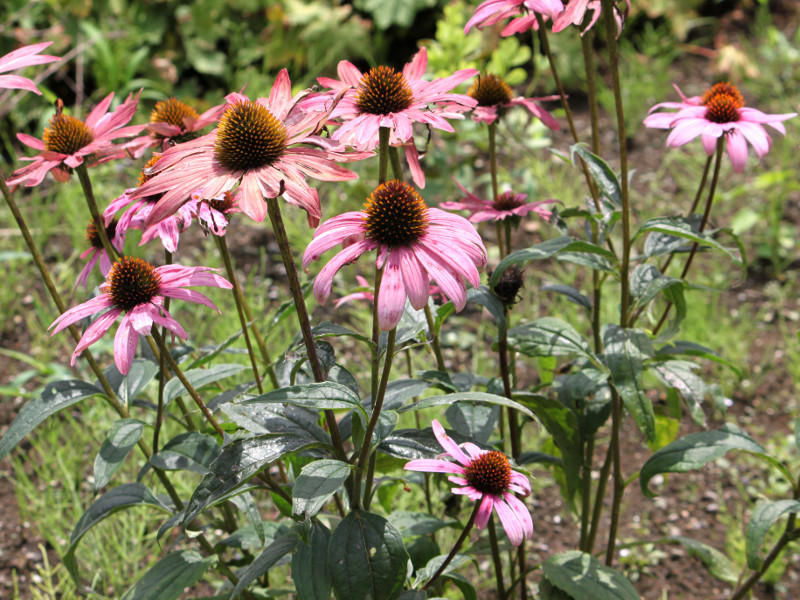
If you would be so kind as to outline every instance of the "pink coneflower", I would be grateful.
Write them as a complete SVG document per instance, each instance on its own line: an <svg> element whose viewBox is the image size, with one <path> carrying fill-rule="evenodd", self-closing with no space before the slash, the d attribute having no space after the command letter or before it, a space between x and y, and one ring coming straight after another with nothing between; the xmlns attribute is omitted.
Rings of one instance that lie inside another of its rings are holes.
<svg viewBox="0 0 800 600"><path fill-rule="evenodd" d="M43 49L51 45L53 42L46 42L25 46L20 48L0 57L0 73L24 68L30 66L49 63L60 60L59 57L47 55L38 55ZM23 89L41 95L41 93L36 86L30 79L16 75L0 75L0 88L11 89Z"/></svg>
<svg viewBox="0 0 800 600"><path fill-rule="evenodd" d="M343 266L354 261L362 254L371 250L378 250L376 266L384 269L378 296L378 318L380 328L385 331L393 329L401 318L407 296L413 308L420 310L426 305L430 292L430 282L434 279L444 295L453 302L457 310L462 310L466 302L465 279L475 287L479 287L479 270L487 263L486 251L479 235L467 220L434 208L428 208L420 195L408 183L392 180L378 186L368 198L362 211L345 213L330 219L317 229L303 257L303 269L325 252L341 243L346 247L333 257L321 270L314 283L314 295L320 303L326 302L331 292L333 276Z"/></svg>
<svg viewBox="0 0 800 600"><path fill-rule="evenodd" d="M560 96L551 96L534 98L514 97L510 86L499 76L492 74L478 75L478 76L466 94L476 100L477 104L472 113L473 120L489 124L502 117L509 108L516 106L523 106L533 115L541 120L546 126L555 131L560 131L559 123L537 102L542 101L558 100Z"/></svg>
<svg viewBox="0 0 800 600"><path fill-rule="evenodd" d="M413 123L421 123L449 132L454 131L447 119L461 119L464 115L454 107L475 107L476 101L462 94L450 93L456 86L478 73L476 69L460 70L449 76L429 81L423 79L427 66L427 51L423 46L401 72L387 66L377 66L364 74L349 61L340 61L337 70L340 80L323 77L317 78L320 84L336 93L344 93L343 97L331 114L331 118L342 120L342 125L332 134L332 139L360 150L373 150L379 145L379 128L384 127L390 130L390 145L403 148L416 184L423 188L425 181L419 162L419 154L413 142ZM327 98L326 93L307 100L304 104L306 109L314 109Z"/></svg>
<svg viewBox="0 0 800 600"><path fill-rule="evenodd" d="M469 442L459 445L447 435L443 427L437 420L433 420L432 428L437 439L446 452L443 456L450 456L455 462L438 459L419 459L410 461L403 467L407 470L427 472L452 473L447 479L459 486L450 490L453 494L464 495L474 502L481 502L475 521L476 528L482 529L487 525L495 508L512 545L518 546L526 539L532 539L533 525L529 509L513 493L528 496L531 490L527 477L511 468L508 458L500 452L483 450Z"/></svg>
<svg viewBox="0 0 800 600"><path fill-rule="evenodd" d="M49 328L55 327L51 335L80 320L105 309L110 309L94 321L85 331L73 353L71 361L73 365L80 354L104 335L121 314L125 313L115 336L114 345L114 361L121 374L127 374L135 354L139 335L148 335L154 322L166 328L185 341L187 334L183 328L163 307L165 297L185 300L218 309L205 295L193 290L183 289L188 286L208 286L228 289L232 287L228 281L214 273L215 269L204 267L185 267L178 265L155 267L138 258L122 257L113 264L106 282L100 286L100 295L63 313Z"/></svg>
<svg viewBox="0 0 800 600"><path fill-rule="evenodd" d="M193 108L187 104L175 98L171 98L157 102L150 116L150 123L144 127L151 134L132 141L135 148L130 151L135 158L141 156L148 147L158 147L160 151L166 150L173 144L181 143L195 139L200 136L199 131L217 121L226 107L225 103L215 106L200 114Z"/></svg>
<svg viewBox="0 0 800 600"><path fill-rule="evenodd" d="M501 36L505 37L533 29L538 30L538 24L536 18L536 12L547 19L555 20L564 9L561 0L487 0L478 6L474 13L465 26L464 32L468 34L472 27L476 27L480 29L491 26L507 18L515 18L501 31Z"/></svg>
<svg viewBox="0 0 800 600"><path fill-rule="evenodd" d="M281 194L290 203L307 210L309 226L316 227L321 216L319 195L305 180L306 176L326 181L356 180L356 174L335 164L369 157L371 153L348 153L335 149L329 140L318 135L335 103L335 99L329 100L327 112L304 113L295 106L298 100L291 97L291 83L287 72L284 68L278 75L269 97L253 101L238 93L228 94L226 110L220 119L218 128L205 136L169 148L151 170L157 174L133 193L132 199L164 193L147 221L149 226L176 212L179 207L188 202L193 192L202 188L209 197L216 197L240 184L242 212L258 222L263 221L267 213L266 197L276 197Z"/></svg>
<svg viewBox="0 0 800 600"><path fill-rule="evenodd" d="M457 186L466 194L465 198L455 202L442 202L439 206L447 210L466 210L470 211L469 221L473 223L488 221L499 221L507 219L518 219L532 212L545 219L549 219L552 213L543 207L548 204L557 203L557 200L551 199L534 202L527 202L527 194L515 193L508 191L502 193L495 202L478 197L465 189L459 182L453 179Z"/></svg>
<svg viewBox="0 0 800 600"><path fill-rule="evenodd" d="M589 22L582 32L581 35L593 27L599 18L602 8L600 0L570 0L565 9L554 21L553 26L553 32L556 33L561 31L571 25L580 27L583 23L587 11L592 11L592 15ZM614 14L615 20L617 21L618 35L621 32L623 23L623 15L615 5ZM627 5L627 11L630 11L630 0L625 0Z"/></svg>
<svg viewBox="0 0 800 600"><path fill-rule="evenodd" d="M87 250L80 254L81 259L90 258L81 272L75 284L75 289L80 285L87 286L88 281L88 277L95 265L99 262L101 274L105 278L108 274L112 266L112 262L102 243L98 230L92 219L88 224L85 234L86 239L90 246ZM122 252L125 242L125 231L119 228L116 220L112 220L106 224L106 233L108 238L112 245L118 252Z"/></svg>
<svg viewBox="0 0 800 600"><path fill-rule="evenodd" d="M240 192L227 191L214 198L207 198L203 190L198 190L192 196L192 211L203 229L209 231L218 236L224 236L229 222L227 215L242 212L238 205L240 198Z"/></svg>
<svg viewBox="0 0 800 600"><path fill-rule="evenodd" d="M675 85L682 99L681 103L669 102L654 105L644 123L647 127L672 129L666 141L666 147L679 147L700 136L708 157L714 153L718 139L724 136L728 154L736 174L744 171L748 154L747 144L751 144L760 160L770 149L771 139L763 126L765 124L785 135L786 131L782 122L793 117L798 113L770 115L746 106L742 95L736 87L729 83L716 83L701 96L686 98ZM654 112L661 108L678 108L677 112Z"/></svg>
<svg viewBox="0 0 800 600"><path fill-rule="evenodd" d="M130 229L144 230L140 246L155 238L159 237L165 249L173 253L177 250L180 233L191 224L193 216L192 208L186 205L180 207L176 212L148 228L145 228L145 223L161 196L160 194L153 196L136 199L132 199L132 194L139 188L130 188L110 203L103 213L106 226L112 221L116 213L123 208L128 207L120 218L117 227L118 231L126 232ZM150 168L158 159L160 155L154 155L145 166L139 177L140 186L153 176L148 174Z"/></svg>
<svg viewBox="0 0 800 600"><path fill-rule="evenodd" d="M134 135L142 130L142 125L122 127L135 115L140 93L130 96L113 112L108 111L115 93L111 93L89 114L85 122L63 113L63 103L57 102L56 114L50 119L50 128L44 128L43 141L26 134L18 133L17 138L26 145L41 152L34 158L22 157L22 161L33 161L30 165L17 170L8 181L9 186L23 183L27 186L37 186L51 170L57 180L62 182L67 180L72 169L86 162L90 166L103 163L125 155L125 145L114 145L113 140Z"/></svg>

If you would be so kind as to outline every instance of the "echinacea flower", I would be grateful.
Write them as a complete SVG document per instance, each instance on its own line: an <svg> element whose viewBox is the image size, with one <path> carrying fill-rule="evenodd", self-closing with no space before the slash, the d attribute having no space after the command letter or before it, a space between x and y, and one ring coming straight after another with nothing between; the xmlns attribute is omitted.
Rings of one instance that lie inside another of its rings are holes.
<svg viewBox="0 0 800 600"><path fill-rule="evenodd" d="M428 81L423 79L427 66L427 51L423 46L401 72L387 66L378 66L364 73L348 61L340 61L337 70L340 80L323 77L317 78L321 86L344 94L330 116L343 122L332 135L332 139L360 150L373 150L379 145L379 128L384 127L390 129L389 144L403 149L415 183L424 188L424 176L419 163L419 154L413 142L413 123L420 123L449 132L454 131L447 119L463 119L463 114L454 107L475 107L476 101L464 95L450 92L457 86L479 72L475 69L459 70L449 76ZM313 110L329 96L322 94L305 100L304 109Z"/></svg>
<svg viewBox="0 0 800 600"><path fill-rule="evenodd" d="M363 277L357 274L356 279L361 290L342 297L335 301L334 308L338 308L346 303L357 300L365 300L369 302L374 302L374 291L368 281ZM435 285L430 285L430 297L442 296L442 293L439 287Z"/></svg>
<svg viewBox="0 0 800 600"><path fill-rule="evenodd" d="M510 86L499 76L492 74L479 75L466 94L476 100L478 105L472 111L473 120L490 124L502 116L510 108L516 106L523 106L533 115L538 118L550 129L556 131L560 130L559 123L538 103L542 101L557 100L560 96L552 96L532 98L514 97Z"/></svg>
<svg viewBox="0 0 800 600"><path fill-rule="evenodd" d="M572 25L580 27L583 23L587 11L592 11L592 15L589 22L580 34L582 36L595 25L602 11L602 4L600 0L569 0L565 10L554 20L553 27L553 32L557 33ZM623 15L618 8L614 5L614 17L617 23L618 37L621 32L623 24ZM627 5L627 11L630 11L630 0L625 0Z"/></svg>
<svg viewBox="0 0 800 600"><path fill-rule="evenodd" d="M111 269L112 261L104 247L94 220L90 220L84 236L91 246L80 255L81 259L90 258L79 275L75 285L75 289L80 285L87 286L88 277L95 265L99 262L101 274L105 278ZM125 242L125 231L117 226L117 220L112 220L106 224L106 235L117 252L122 252Z"/></svg>
<svg viewBox="0 0 800 600"><path fill-rule="evenodd" d="M706 153L709 157L714 153L719 139L724 137L727 152L735 173L741 173L745 169L748 153L748 143L752 146L760 160L771 148L771 138L762 125L767 125L785 135L786 131L782 122L793 117L798 113L766 114L756 109L745 106L744 98L736 86L726 82L713 85L703 95L688 98L675 86L683 102L667 102L658 104L651 108L649 116L644 120L645 126L671 130L666 142L666 147L679 147L700 136ZM662 108L677 108L678 112L655 112Z"/></svg>
<svg viewBox="0 0 800 600"><path fill-rule="evenodd" d="M303 256L303 268L340 243L345 247L321 269L314 283L314 295L320 303L325 303L331 293L333 276L343 266L354 261L362 254L377 249L376 267L384 269L378 296L378 319L381 330L392 330L400 320L407 298L417 311L425 307L430 294L430 281L434 280L444 295L453 302L459 312L466 304L465 278L474 288L479 286L479 270L485 266L487 259L486 251L479 235L466 219L428 206L416 190L404 182L392 180L377 187L367 200L362 211L345 213L329 219L317 229Z"/></svg>
<svg viewBox="0 0 800 600"><path fill-rule="evenodd" d="M53 43L51 42L44 42L42 43L25 46L20 48L0 57L0 73L25 68L25 67L48 63L60 60L59 57L47 55L39 55L38 53ZM0 88L5 89L23 89L41 95L41 93L36 86L30 79L17 75L0 75Z"/></svg>
<svg viewBox="0 0 800 600"><path fill-rule="evenodd" d="M268 98L259 98L254 101L239 93L232 93L226 97L227 105L216 129L200 138L168 148L151 170L156 175L132 194L132 199L163 194L146 222L147 227L173 214L190 199L192 193L202 188L209 197L216 197L238 185L241 193L240 207L245 214L260 223L267 215L266 197L283 196L289 203L301 207L307 212L309 226L316 227L322 214L318 193L306 183L306 176L326 181L339 181L356 179L358 175L334 163L358 160L368 157L371 153L345 152L332 145L331 141L319 135L336 100L331 98L326 112L303 113L296 105L301 96L292 99L289 73L284 68L278 75Z"/></svg>
<svg viewBox="0 0 800 600"><path fill-rule="evenodd" d="M161 196L160 194L136 199L130 198L137 188L130 188L110 203L103 213L105 223L108 225L120 209L127 207L119 220L117 227L118 231L126 232L130 229L144 230L140 245L144 244L158 236L166 250L173 253L177 250L180 233L191 224L193 216L192 208L185 205L180 207L176 212L148 228L145 227L145 223ZM143 169L139 177L140 186L153 176L148 173L149 168L158 160L159 155L154 155Z"/></svg>
<svg viewBox="0 0 800 600"><path fill-rule="evenodd" d="M242 212L239 206L240 193L230 190L214 198L208 198L203 190L198 190L192 196L192 211L203 229L210 231L217 236L224 236L229 222L226 215Z"/></svg>
<svg viewBox="0 0 800 600"><path fill-rule="evenodd" d="M439 207L449 210L466 210L470 211L469 221L473 223L488 221L499 221L507 219L518 219L532 212L545 219L549 219L552 213L543 206L548 204L557 203L557 200L551 199L534 202L527 202L527 194L515 193L508 191L501 193L496 201L487 200L479 197L465 189L459 182L453 179L457 186L466 194L465 198L455 202L449 201L440 203Z"/></svg>
<svg viewBox="0 0 800 600"><path fill-rule="evenodd" d="M469 442L459 445L447 435L443 427L437 420L433 420L432 428L437 440L446 451L442 456L448 456L455 461L436 459L418 459L410 461L403 467L407 470L429 472L450 473L448 480L460 487L452 488L451 493L466 496L472 501L481 503L475 519L476 528L483 529L488 524L492 511L496 511L512 545L518 546L526 539L532 539L533 525L529 510L521 500L513 494L528 496L532 490L526 476L512 469L508 458L501 452L484 450Z"/></svg>
<svg viewBox="0 0 800 600"><path fill-rule="evenodd" d="M516 17L501 31L501 36L505 37L533 29L538 30L536 14L540 14L543 18L555 20L560 13L564 10L564 6L560 0L487 0L477 7L473 15L466 24L464 29L465 35L474 27L482 29L493 25L507 18Z"/></svg>
<svg viewBox="0 0 800 600"><path fill-rule="evenodd" d="M172 144L178 144L198 138L200 130L217 121L227 105L223 104L217 105L200 114L193 108L187 104L173 97L157 102L150 116L150 123L144 127L151 134L134 140L135 149L130 150L134 157L140 157L148 147L159 147L159 151L165 150Z"/></svg>
<svg viewBox="0 0 800 600"><path fill-rule="evenodd" d="M8 185L16 185L24 182L26 186L36 186L42 181L47 173L51 171L56 180L63 182L67 180L72 169L86 163L91 166L125 156L125 145L115 145L112 140L131 136L141 132L143 125L125 126L136 112L140 92L135 96L131 95L113 112L108 111L114 96L113 91L91 111L85 122L63 113L63 103L58 102L56 113L50 120L50 126L44 130L43 141L26 134L18 133L17 137L21 142L41 153L33 158L22 157L22 161L32 161L30 165L17 170L8 181Z"/></svg>
<svg viewBox="0 0 800 600"><path fill-rule="evenodd" d="M114 361L120 373L127 375L137 348L139 335L149 335L153 323L163 326L182 339L188 338L185 330L163 307L165 297L184 300L208 306L219 312L216 306L204 294L184 288L188 286L207 286L231 289L231 284L208 267L185 267L178 265L153 266L139 258L123 257L113 263L106 282L100 286L101 294L84 303L70 309L57 318L50 327L53 335L70 325L102 310L109 309L92 323L85 331L73 353L71 361L73 365L80 354L104 335L120 315L124 314L115 336L114 345Z"/></svg>

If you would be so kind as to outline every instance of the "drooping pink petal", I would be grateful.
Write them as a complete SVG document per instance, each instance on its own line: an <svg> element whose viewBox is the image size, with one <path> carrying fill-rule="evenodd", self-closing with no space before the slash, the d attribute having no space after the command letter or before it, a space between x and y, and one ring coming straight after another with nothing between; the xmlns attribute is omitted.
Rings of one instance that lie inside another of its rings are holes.
<svg viewBox="0 0 800 600"><path fill-rule="evenodd" d="M456 443L448 436L440 423L435 418L432 422L432 429L437 440L450 456L457 460L462 465L467 466L471 463L470 459Z"/></svg>
<svg viewBox="0 0 800 600"><path fill-rule="evenodd" d="M461 466L453 462L431 459L416 459L410 461L405 464L404 469L409 470L427 472L458 473L463 474L464 470Z"/></svg>
<svg viewBox="0 0 800 600"><path fill-rule="evenodd" d="M390 331L395 327L402 317L406 296L401 267L400 253L396 251L391 251L384 267L378 298L378 304L377 309L379 326L382 331Z"/></svg>
<svg viewBox="0 0 800 600"><path fill-rule="evenodd" d="M493 508L495 504L495 498L489 494L485 494L482 499L478 512L475 519L475 526L480 530L484 529L487 525L491 516Z"/></svg>
<svg viewBox="0 0 800 600"><path fill-rule="evenodd" d="M134 358L138 343L139 335L135 332L127 314L122 320L115 335L114 346L114 358L117 368L123 375L127 374Z"/></svg>

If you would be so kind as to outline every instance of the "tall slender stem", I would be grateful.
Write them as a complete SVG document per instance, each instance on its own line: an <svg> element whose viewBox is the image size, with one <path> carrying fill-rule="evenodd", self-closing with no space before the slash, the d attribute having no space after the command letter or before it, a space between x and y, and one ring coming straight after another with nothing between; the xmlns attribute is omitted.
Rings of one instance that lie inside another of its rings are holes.
<svg viewBox="0 0 800 600"><path fill-rule="evenodd" d="M379 127L379 172L378 176L379 184L383 184L387 179L389 160L389 143L390 129L386 127Z"/></svg>
<svg viewBox="0 0 800 600"><path fill-rule="evenodd" d="M430 330L432 347L437 363L437 369L440 371L445 372L446 368L440 344L439 337L435 331L435 324L432 313L428 304L426 304L424 310L429 331Z"/></svg>
<svg viewBox="0 0 800 600"><path fill-rule="evenodd" d="M478 512L480 508L480 502L475 502L473 510L466 524L459 537L443 562L431 578L421 589L426 590L432 586L439 577L445 570L462 546L473 526Z"/></svg>
<svg viewBox="0 0 800 600"><path fill-rule="evenodd" d="M378 389L379 381L379 376L380 358L378 350L381 330L380 332L378 309L378 302L380 289L383 273L383 268L376 268L375 273L373 302L372 319L372 341L374 345L371 360L371 396L374 404Z"/></svg>
<svg viewBox="0 0 800 600"><path fill-rule="evenodd" d="M490 516L488 523L488 530L489 536L495 575L497 598L505 598L505 588L503 578L503 570L502 561L499 550L498 540L493 518Z"/></svg>
<svg viewBox="0 0 800 600"><path fill-rule="evenodd" d="M588 547L591 506L591 495L592 483L591 478L595 441L595 437L589 437L584 446L582 473L581 523L579 548L585 552L589 552Z"/></svg>
<svg viewBox="0 0 800 600"><path fill-rule="evenodd" d="M164 393L166 384L169 377L164 356L159 356L159 381L157 401L157 412L156 419L153 430L153 451L158 453L160 431L163 423L164 415ZM164 253L165 257L165 265L172 265L172 253L165 249ZM164 310L168 313L171 298L167 297L164 300ZM166 327L162 327L161 332L163 338L166 334Z"/></svg>
<svg viewBox="0 0 800 600"><path fill-rule="evenodd" d="M248 323L243 306L243 297L227 246L225 238L220 236L214 236L218 248L223 259L228 277L232 284L232 290L242 331L245 341L252 369L257 387L260 394L264 392L258 367L248 331Z"/></svg>
<svg viewBox="0 0 800 600"><path fill-rule="evenodd" d="M512 399L512 390L508 357L507 326L500 326L498 333L498 353L500 374L503 383L504 395L507 399ZM507 415L512 457L517 460L521 452L521 443L519 426L517 422L515 412L509 407L507 407ZM508 319L509 313L507 306L503 306L506 319Z"/></svg>
<svg viewBox="0 0 800 600"><path fill-rule="evenodd" d="M112 262L117 259L118 254L108 237L105 224L96 202L87 169L86 164L83 163L74 169L78 175L90 212L96 227L98 236L109 258Z"/></svg>
<svg viewBox="0 0 800 600"><path fill-rule="evenodd" d="M498 173L496 143L497 120L496 120L488 125L489 153L493 201L497 201L499 196ZM497 243L501 243L500 239Z"/></svg>
<svg viewBox="0 0 800 600"><path fill-rule="evenodd" d="M609 445L604 462L601 468L593 507L591 524L588 541L586 545L588 554L593 552L599 529L600 517L601 517L607 484L611 468L612 458L612 447Z"/></svg>
<svg viewBox="0 0 800 600"><path fill-rule="evenodd" d="M277 198L266 198L270 219L280 250L282 258L287 274L291 294L294 300L297 314L310 365L316 382L322 382L326 380L326 376L319 359L311 328L308 312L300 285L294 260L289 243L288 237L283 223ZM333 445L336 458L346 462L347 460L335 415L332 410L325 410L324 413Z"/></svg>

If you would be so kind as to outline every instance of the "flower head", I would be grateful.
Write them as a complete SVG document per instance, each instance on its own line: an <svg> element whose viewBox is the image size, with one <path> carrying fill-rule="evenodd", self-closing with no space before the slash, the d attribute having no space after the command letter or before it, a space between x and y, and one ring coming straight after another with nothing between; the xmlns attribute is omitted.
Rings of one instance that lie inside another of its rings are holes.
<svg viewBox="0 0 800 600"><path fill-rule="evenodd" d="M735 86L729 83L716 83L701 96L688 98L675 86L683 101L660 103L651 108L649 116L643 121L646 126L671 130L666 142L667 147L679 147L700 136L707 155L712 156L719 139L724 137L727 151L735 172L740 173L744 171L748 154L748 142L753 148L760 160L771 148L771 138L762 125L767 125L785 135L786 131L782 121L795 117L797 113L771 115L746 106L743 96ZM678 109L677 112L657 112L660 108Z"/></svg>
<svg viewBox="0 0 800 600"><path fill-rule="evenodd" d="M173 144L181 143L195 139L200 136L199 131L218 120L227 105L223 104L215 106L200 114L193 108L187 104L171 96L171 98L157 102L150 116L150 123L144 127L150 134L134 140L136 148L131 153L136 157L141 156L148 147L157 147L161 150L165 150Z"/></svg>
<svg viewBox="0 0 800 600"><path fill-rule="evenodd" d="M456 461L436 459L420 459L409 461L404 468L412 471L451 473L449 480L459 486L451 490L452 494L465 495L471 500L481 502L475 521L477 528L482 529L487 525L494 509L497 513L512 545L517 546L533 536L533 525L530 513L525 504L513 494L528 496L531 490L527 477L512 469L507 457L500 452L483 450L469 442L459 445L448 436L440 423L434 419L432 426L436 438L446 451L442 456L448 456Z"/></svg>
<svg viewBox="0 0 800 600"><path fill-rule="evenodd" d="M135 114L140 94L130 95L114 112L108 112L115 93L111 93L96 107L89 114L85 122L63 113L63 103L58 101L55 115L51 118L49 127L44 129L43 141L20 132L16 137L26 145L41 152L33 158L22 157L22 161L32 161L30 165L17 170L8 181L9 186L23 183L27 186L37 186L50 170L58 181L65 181L69 178L70 170L86 162L90 166L106 162L124 156L126 152L126 144L117 145L112 140L132 136L140 132L144 126L125 126Z"/></svg>
<svg viewBox="0 0 800 600"><path fill-rule="evenodd" d="M266 197L276 197L282 194L287 201L306 210L310 227L317 226L321 215L320 199L316 191L306 183L306 176L326 181L356 180L356 174L335 164L369 157L371 153L346 153L318 135L337 99L329 99L327 112L304 113L296 107L300 97L291 98L291 83L287 72L284 68L277 76L269 97L252 100L239 93L228 94L226 108L215 131L196 139L168 148L151 170L156 175L132 194L132 198L164 194L146 221L149 226L176 212L178 208L190 200L192 193L202 188L209 198L215 198L239 184L241 211L258 222L263 221L267 213Z"/></svg>
<svg viewBox="0 0 800 600"><path fill-rule="evenodd" d="M582 32L581 35L593 27L599 18L602 8L600 0L569 0L565 10L554 20L553 27L553 32L557 33L565 29L570 25L574 25L579 27L583 24L587 11L592 11L592 15L589 22ZM623 13L614 5L614 17L617 22L618 36L621 33L623 24ZM630 11L630 0L625 0L627 5L627 11Z"/></svg>
<svg viewBox="0 0 800 600"><path fill-rule="evenodd" d="M227 191L214 198L207 198L203 190L198 190L192 196L192 211L203 229L209 231L218 236L224 236L229 222L226 215L242 212L238 204L241 196L239 192Z"/></svg>
<svg viewBox="0 0 800 600"><path fill-rule="evenodd" d="M101 274L106 277L111 269L112 263L110 258L103 245L97 228L94 220L90 220L87 227L85 235L86 239L90 246L87 250L80 254L80 259L90 258L81 272L76 282L75 289L80 285L87 287L88 277L94 267L99 261ZM113 247L119 252L123 250L125 242L125 231L117 226L117 221L112 219L110 222L106 223L106 234Z"/></svg>
<svg viewBox="0 0 800 600"><path fill-rule="evenodd" d="M378 295L379 327L385 331L393 329L401 318L407 296L414 309L422 310L430 294L430 281L435 280L441 291L460 311L466 303L465 279L475 287L479 287L479 270L487 263L486 251L478 234L467 220L434 208L428 208L421 196L408 184L394 180L379 185L368 198L362 211L345 213L328 220L317 229L303 257L304 270L325 252L341 243L345 246L319 273L314 284L314 295L320 303L326 302L331 292L333 276L344 265L354 261L363 253L372 250L378 250L376 266L384 269Z"/></svg>
<svg viewBox="0 0 800 600"><path fill-rule="evenodd" d="M100 286L101 294L63 313L50 327L54 329L51 335L82 319L105 309L109 309L92 323L85 331L72 355L71 364L75 363L78 355L104 335L121 314L125 313L115 335L114 348L115 363L120 373L127 374L136 351L139 335L148 335L154 323L163 326L182 339L188 338L185 330L163 307L165 296L205 305L217 310L216 306L203 294L185 288L189 286L209 286L229 289L233 286L225 279L214 273L215 269L204 267L185 267L178 265L155 267L138 258L122 257L113 264L106 282Z"/></svg>
<svg viewBox="0 0 800 600"><path fill-rule="evenodd" d="M551 130L560 131L559 123L538 103L542 101L557 100L560 96L552 96L532 98L514 97L510 86L499 76L492 74L479 75L466 94L476 100L477 104L472 113L473 120L489 124L502 117L509 108L516 106L523 106L533 115L538 118Z"/></svg>
<svg viewBox="0 0 800 600"><path fill-rule="evenodd" d="M51 41L42 43L25 46L0 57L0 73L24 68L30 66L49 63L60 60L59 57L47 55L39 55L38 53L53 43ZM17 75L0 75L0 89L24 89L42 95L36 86L30 79Z"/></svg>
<svg viewBox="0 0 800 600"><path fill-rule="evenodd" d="M560 0L487 0L478 6L473 15L466 24L464 32L469 33L473 26L481 29L495 24L507 18L513 18L506 27L502 30L501 35L505 37L533 29L538 31L537 13L546 19L555 19L565 8Z"/></svg>
<svg viewBox="0 0 800 600"><path fill-rule="evenodd" d="M379 145L379 128L384 127L390 130L390 144L404 149L415 183L424 188L424 176L419 164L419 154L413 142L413 123L421 123L449 132L454 131L447 119L463 119L458 107L474 108L476 101L464 95L451 92L456 86L478 73L476 69L463 69L449 76L428 81L423 79L427 66L427 50L423 47L400 72L388 66L375 67L364 73L347 61L341 61L336 69L340 80L318 77L319 84L333 91L307 99L303 105L306 110L315 110L332 94L343 93L341 100L331 114L331 118L340 120L341 126L332 134L332 139L360 150L373 150Z"/></svg>
<svg viewBox="0 0 800 600"><path fill-rule="evenodd" d="M551 199L534 202L527 202L527 194L519 194L508 191L502 193L496 201L483 199L468 191L459 182L454 179L457 186L466 194L465 198L455 202L442 202L439 206L447 210L466 210L470 211L469 221L473 223L488 221L498 221L507 219L518 220L532 211L542 218L549 219L552 213L543 206L558 202L557 200Z"/></svg>

